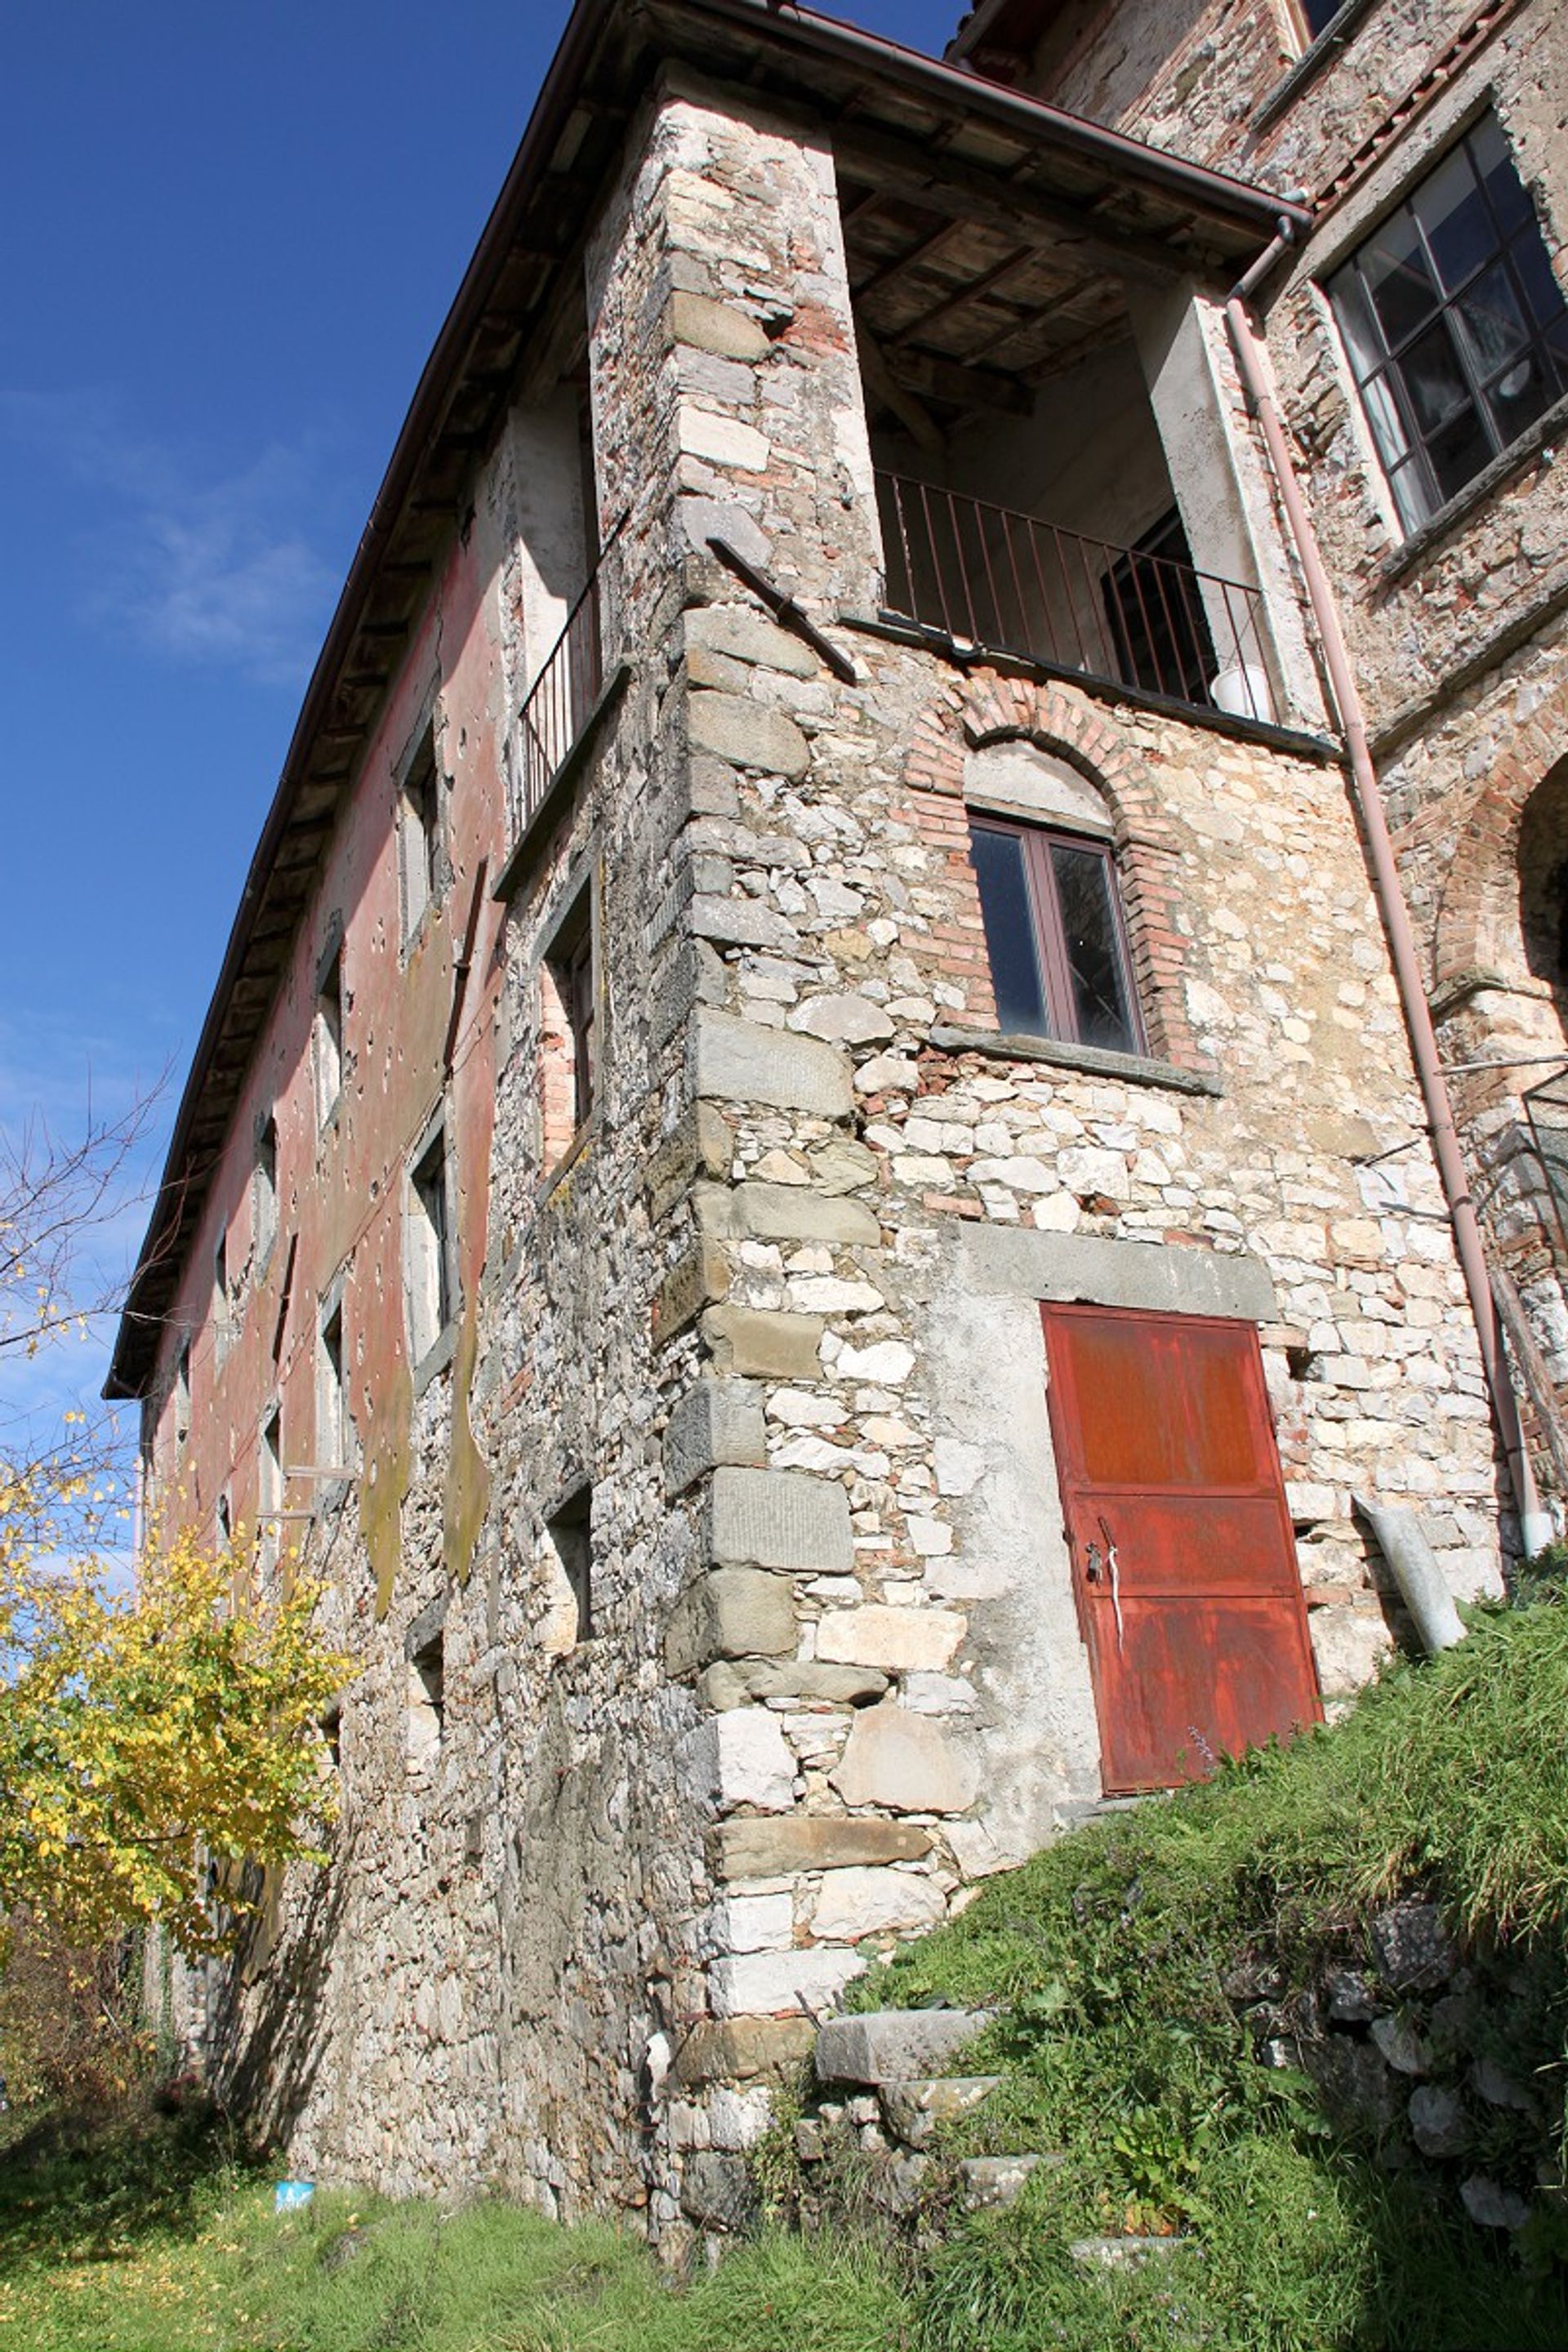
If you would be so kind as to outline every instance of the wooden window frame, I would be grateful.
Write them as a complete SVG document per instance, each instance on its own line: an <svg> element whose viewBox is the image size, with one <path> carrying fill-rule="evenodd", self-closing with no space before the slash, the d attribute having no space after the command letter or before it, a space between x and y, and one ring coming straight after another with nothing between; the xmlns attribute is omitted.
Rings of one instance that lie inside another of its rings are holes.
<svg viewBox="0 0 1568 2352"><path fill-rule="evenodd" d="M1112 843L1093 834L1012 817L973 807L967 812L971 832L984 830L1007 835L1021 842L1034 946L1043 983L1049 1036L1054 1042L1091 1050L1079 1034L1056 877L1049 854L1054 844L1096 856L1102 864L1131 1037L1130 1053L1146 1058L1149 1050L1126 924L1117 861Z"/></svg>

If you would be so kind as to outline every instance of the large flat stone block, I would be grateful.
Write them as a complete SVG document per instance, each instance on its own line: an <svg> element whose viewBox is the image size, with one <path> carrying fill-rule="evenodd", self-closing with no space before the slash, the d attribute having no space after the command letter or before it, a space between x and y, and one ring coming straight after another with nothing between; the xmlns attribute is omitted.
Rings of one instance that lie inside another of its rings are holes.
<svg viewBox="0 0 1568 2352"><path fill-rule="evenodd" d="M1020 1295L1050 1301L1087 1303L1264 1322L1276 1320L1279 1309L1272 1278L1262 1260L1251 1255L1114 1240L1092 1235L1057 1234L999 1224L978 1226L961 1236L961 1261L964 1278L975 1291L995 1295Z"/></svg>
<svg viewBox="0 0 1568 2352"><path fill-rule="evenodd" d="M870 1604L826 1613L820 1623L817 1644L817 1656L825 1661L875 1666L891 1672L940 1672L949 1664L964 1636L968 1620L959 1612L935 1609Z"/></svg>
<svg viewBox="0 0 1568 2352"><path fill-rule="evenodd" d="M746 1308L728 1304L707 1310L701 1318L700 1331L720 1372L812 1382L820 1375L819 1347L826 1324L822 1317L793 1312Z"/></svg>
<svg viewBox="0 0 1568 2352"><path fill-rule="evenodd" d="M710 1503L710 1555L717 1565L817 1573L848 1573L853 1570L854 1555L847 1496L842 1486L805 1472L721 1468L714 1473Z"/></svg>
<svg viewBox="0 0 1568 2352"><path fill-rule="evenodd" d="M797 1641L793 1591L786 1580L758 1569L722 1569L701 1577L678 1599L669 1615L664 1643L666 1665L672 1677L683 1677L722 1657L778 1656L792 1653Z"/></svg>
<svg viewBox="0 0 1568 2352"><path fill-rule="evenodd" d="M864 1203L838 1195L820 1192L815 1187L752 1181L731 1186L702 1184L697 1188L696 1207L702 1230L724 1237L822 1242L838 1245L875 1245L880 1241L880 1226L875 1213Z"/></svg>
<svg viewBox="0 0 1568 2352"><path fill-rule="evenodd" d="M844 1055L829 1044L749 1022L712 1007L699 1007L693 1016L688 1062L693 1092L701 1098L760 1103L830 1118L847 1118L854 1105L849 1066Z"/></svg>
<svg viewBox="0 0 1568 2352"><path fill-rule="evenodd" d="M743 2017L722 2021L704 2019L694 2026L679 2048L673 2070L676 2081L689 2088L714 2081L747 2080L795 2064L810 2053L817 2029L807 2016Z"/></svg>
<svg viewBox="0 0 1568 2352"><path fill-rule="evenodd" d="M828 1778L847 1804L853 1806L879 1805L901 1811L942 1813L965 1811L974 1801L979 1779L973 1760L958 1752L933 1719L908 1712L889 1700L858 1713L842 1759Z"/></svg>
<svg viewBox="0 0 1568 2352"><path fill-rule="evenodd" d="M847 1985L866 1965L858 1953L845 1949L803 1948L785 1953L748 1954L715 1960L710 1973L713 2008L719 2017L821 2010L837 2000Z"/></svg>
<svg viewBox="0 0 1568 2352"><path fill-rule="evenodd" d="M828 2021L818 2030L815 2064L819 2080L878 2087L944 2074L948 2063L988 2021L983 2013L952 2010L883 2011Z"/></svg>
<svg viewBox="0 0 1568 2352"><path fill-rule="evenodd" d="M665 1433L663 1449L666 1492L674 1496L720 1465L764 1466L766 1459L765 1419L762 1406L752 1389L740 1381L703 1380L675 1406Z"/></svg>
<svg viewBox="0 0 1568 2352"><path fill-rule="evenodd" d="M839 1868L878 1866L920 1859L931 1850L931 1834L914 1824L871 1819L795 1814L784 1819L731 1821L718 1826L712 1837L715 1876L727 1881L775 1877Z"/></svg>
<svg viewBox="0 0 1568 2352"><path fill-rule="evenodd" d="M693 748L705 751L741 767L798 779L809 764L809 746L803 732L784 712L744 697L700 688L690 695L689 727Z"/></svg>

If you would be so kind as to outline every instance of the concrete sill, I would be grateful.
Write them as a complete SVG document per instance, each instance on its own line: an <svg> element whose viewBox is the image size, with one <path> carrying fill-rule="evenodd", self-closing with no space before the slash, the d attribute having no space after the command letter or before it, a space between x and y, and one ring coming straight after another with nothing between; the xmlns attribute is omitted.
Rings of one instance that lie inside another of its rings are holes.
<svg viewBox="0 0 1568 2352"><path fill-rule="evenodd" d="M505 859L489 895L496 900L509 901L536 867L550 837L551 827L604 725L631 676L630 665L623 660L608 674L594 705L550 782L535 811Z"/></svg>
<svg viewBox="0 0 1568 2352"><path fill-rule="evenodd" d="M1121 1054L1028 1035L971 1030L940 1023L931 1026L928 1040L935 1049L949 1053L978 1053L996 1059L1030 1061L1078 1073L1195 1096L1218 1097L1225 1091L1218 1077L1209 1073L1182 1068L1143 1056Z"/></svg>
<svg viewBox="0 0 1568 2352"><path fill-rule="evenodd" d="M1394 586L1533 458L1542 455L1547 444L1568 433L1568 399L1567 395L1552 404L1462 490L1450 499L1383 562L1376 575L1381 586Z"/></svg>
<svg viewBox="0 0 1568 2352"><path fill-rule="evenodd" d="M1004 650L958 642L942 632L886 613L841 612L837 615L840 626L927 652L963 671L984 667L1003 675L1074 685L1096 699L1165 716L1196 728L1328 762L1342 763L1342 748L1327 738L1308 731L1229 713L1128 686L1121 681Z"/></svg>

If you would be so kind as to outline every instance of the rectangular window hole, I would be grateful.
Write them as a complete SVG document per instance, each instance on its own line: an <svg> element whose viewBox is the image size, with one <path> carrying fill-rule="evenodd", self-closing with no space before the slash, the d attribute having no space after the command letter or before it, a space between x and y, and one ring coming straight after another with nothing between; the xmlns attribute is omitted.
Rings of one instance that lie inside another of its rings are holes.
<svg viewBox="0 0 1568 2352"><path fill-rule="evenodd" d="M434 1760L442 1744L445 1711L444 1674L444 1633L438 1632L412 1653L408 1664L407 1696L408 1710L408 1759L415 1765Z"/></svg>
<svg viewBox="0 0 1568 2352"><path fill-rule="evenodd" d="M582 1643L594 1638L594 1621L592 1582L592 1486L584 1484L548 1521L548 1533L575 1608L575 1642Z"/></svg>
<svg viewBox="0 0 1568 2352"><path fill-rule="evenodd" d="M313 1045L318 1125L324 1128L339 1101L342 1080L343 998L342 951L341 945L323 971L317 995L313 1024Z"/></svg>

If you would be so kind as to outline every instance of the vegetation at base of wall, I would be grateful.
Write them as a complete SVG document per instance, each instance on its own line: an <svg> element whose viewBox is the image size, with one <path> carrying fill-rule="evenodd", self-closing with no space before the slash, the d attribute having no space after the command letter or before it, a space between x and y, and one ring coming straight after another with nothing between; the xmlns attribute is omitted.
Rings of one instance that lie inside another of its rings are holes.
<svg viewBox="0 0 1568 2352"><path fill-rule="evenodd" d="M1332 1729L1226 1769L1210 1783L1089 1825L985 1891L961 1917L874 1973L859 2005L948 2001L986 2009L991 2023L962 2064L999 2074L1000 2088L945 2139L914 2212L896 2221L876 2209L874 2159L854 2149L832 2193L802 2179L789 2113L759 2153L758 2183L776 2216L711 2273L672 2282L629 2231L563 2228L493 2201L453 2212L323 2194L294 2217L274 2213L269 2184L214 2121L142 2110L75 2140L57 2129L0 2157L0 2344L9 2352L1304 2352L1568 2346L1568 2209L1561 2161L1542 2193L1540 2127L1499 2109L1475 2160L1535 2195L1536 2218L1520 2233L1474 2227L1441 2170L1405 2161L1373 2123L1328 2117L1306 2073L1258 2063L1258 2041L1329 1964L1366 1964L1366 1922L1382 1904L1414 1894L1438 1901L1465 1942L1464 1967L1494 2016L1498 2059L1529 2074L1541 2115L1560 2114L1568 2024L1568 1612L1542 1572L1537 1606L1479 1613L1466 1643L1437 1660L1396 1667ZM946 2158L1058 2151L1006 2210L964 2213ZM1156 2242L1140 2263L1110 2270L1074 2258L1075 2241L1131 2236Z"/></svg>
<svg viewBox="0 0 1568 2352"><path fill-rule="evenodd" d="M1283 2352L1321 2346L1498 2347L1568 2344L1568 2210L1560 2134L1568 2021L1568 1607L1546 1599L1539 1606L1479 1612L1466 1642L1431 1662L1396 1664L1337 1726L1225 1768L1208 1783L1091 1823L986 1890L957 1921L909 1948L855 1990L855 2006L950 2004L989 2010L993 2021L962 2063L1004 2078L990 2101L946 2136L948 2151L1060 2152L1009 2210L943 2228L921 2283L921 2343L939 2352L1055 2344L1215 2347ZM1366 1964L1366 1922L1392 1899L1415 1894L1441 1906L1505 2043L1496 2054L1526 2077L1558 2135L1550 2182L1537 2178L1544 2134L1500 2111L1471 2162L1535 2197L1535 2217L1517 2236L1472 2225L1449 2179L1421 2165L1399 2131L1343 2113L1331 2123L1306 2073L1257 2063L1259 2040L1277 2032L1288 2050L1301 1993L1327 1963ZM1068 2253L1072 2242L1099 2234L1178 2237L1183 2242L1114 2273L1089 2273Z"/></svg>

